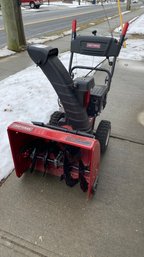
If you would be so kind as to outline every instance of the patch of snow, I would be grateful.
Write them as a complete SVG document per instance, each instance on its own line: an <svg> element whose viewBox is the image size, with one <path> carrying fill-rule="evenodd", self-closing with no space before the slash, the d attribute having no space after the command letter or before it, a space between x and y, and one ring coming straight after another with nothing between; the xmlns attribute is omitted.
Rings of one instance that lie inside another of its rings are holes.
<svg viewBox="0 0 144 257"><path fill-rule="evenodd" d="M129 34L144 34L144 15L142 15L138 18L137 18L134 22L130 24L128 31Z"/></svg>
<svg viewBox="0 0 144 257"><path fill-rule="evenodd" d="M133 18L133 19L129 21L129 27L127 33L128 34L144 34L144 15L142 15L139 17L137 16ZM120 32L121 30L121 26L117 28L113 31L116 32Z"/></svg>
<svg viewBox="0 0 144 257"><path fill-rule="evenodd" d="M37 43L42 44L49 41L55 40L61 37L61 35L55 35L51 36L38 38L33 38L26 41L30 44L34 44Z"/></svg>
<svg viewBox="0 0 144 257"><path fill-rule="evenodd" d="M3 57L13 55L15 54L15 52L8 49L6 48L8 47L3 47L5 48L0 49L0 58Z"/></svg>
<svg viewBox="0 0 144 257"><path fill-rule="evenodd" d="M142 39L128 39L126 42L126 48L123 47L121 50L119 57L119 58L124 59L135 60L144 61L144 40Z"/></svg>

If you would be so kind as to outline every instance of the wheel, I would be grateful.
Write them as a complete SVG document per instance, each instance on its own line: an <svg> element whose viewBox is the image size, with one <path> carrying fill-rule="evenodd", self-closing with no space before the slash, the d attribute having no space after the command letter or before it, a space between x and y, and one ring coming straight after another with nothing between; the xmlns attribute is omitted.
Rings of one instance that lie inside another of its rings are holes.
<svg viewBox="0 0 144 257"><path fill-rule="evenodd" d="M106 151L109 141L109 139L111 131L111 124L110 122L106 120L102 120L99 124L97 129L96 131L95 138L99 141L100 145L101 152L102 154Z"/></svg>
<svg viewBox="0 0 144 257"><path fill-rule="evenodd" d="M40 7L40 5L36 5L36 9L39 9Z"/></svg>
<svg viewBox="0 0 144 257"><path fill-rule="evenodd" d="M59 111L55 111L51 116L49 121L49 125L58 126L58 123L60 119L65 117L65 114L64 113Z"/></svg>
<svg viewBox="0 0 144 257"><path fill-rule="evenodd" d="M35 3L33 1L29 3L30 7L30 8L34 9L35 7Z"/></svg>

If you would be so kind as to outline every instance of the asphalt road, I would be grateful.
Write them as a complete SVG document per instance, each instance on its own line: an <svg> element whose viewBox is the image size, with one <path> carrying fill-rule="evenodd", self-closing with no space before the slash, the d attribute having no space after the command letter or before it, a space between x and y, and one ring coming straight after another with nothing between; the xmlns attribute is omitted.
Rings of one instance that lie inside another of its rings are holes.
<svg viewBox="0 0 144 257"><path fill-rule="evenodd" d="M102 6L97 6L93 5L89 7L71 8L61 8L53 10L48 7L39 9L40 10L28 10L22 11L23 20L26 39L29 39L35 37L47 36L53 33L58 33L59 31L66 30L71 28L71 22L73 19L77 19L79 26L91 23L90 24L99 20L100 19L113 16L117 14L118 13L116 5L108 5L103 8ZM3 28L3 24L2 17L0 17L0 47L2 47L6 45L6 33ZM122 9L125 9L125 6L123 5Z"/></svg>

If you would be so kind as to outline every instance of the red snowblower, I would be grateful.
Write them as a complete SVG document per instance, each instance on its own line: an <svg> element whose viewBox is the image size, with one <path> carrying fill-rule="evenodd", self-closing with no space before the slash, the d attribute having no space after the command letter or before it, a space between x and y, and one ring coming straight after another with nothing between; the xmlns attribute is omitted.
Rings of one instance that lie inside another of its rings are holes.
<svg viewBox="0 0 144 257"><path fill-rule="evenodd" d="M76 19L72 23L71 53L68 72L58 57L58 49L39 45L29 45L27 49L29 55L32 59L42 70L54 88L59 98L61 109L53 113L47 125L41 122L33 122L29 124L21 122L14 122L8 128L8 133L16 174L19 178L26 172L40 171L44 174L49 174L54 175L65 181L68 186L72 187L79 183L83 192L87 192L89 198L93 195L97 186L99 173L100 155L106 151L109 140L111 128L111 123L106 120L102 120L95 130L95 124L96 118L106 106L107 98L115 68L116 60L122 47L129 24L125 24L119 40L112 37L101 37L96 35L96 31L90 36L76 35ZM76 53L84 55L105 57L107 64L103 66L98 65L94 67L84 66L73 66L73 58ZM95 85L96 75L91 75L93 71L98 71L103 73L105 77L104 85ZM74 78L74 69L83 69L88 70L88 74L82 77Z"/></svg>

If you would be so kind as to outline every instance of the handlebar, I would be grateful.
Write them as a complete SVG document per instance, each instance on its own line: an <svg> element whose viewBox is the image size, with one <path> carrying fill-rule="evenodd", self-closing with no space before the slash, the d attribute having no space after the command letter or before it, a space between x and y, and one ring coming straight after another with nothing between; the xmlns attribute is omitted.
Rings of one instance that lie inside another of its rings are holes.
<svg viewBox="0 0 144 257"><path fill-rule="evenodd" d="M124 27L123 27L119 42L121 46L122 46L122 45L124 41L125 36L129 26L129 24L127 21L124 25ZM76 32L77 20L73 20L72 23L72 39L75 39L76 37Z"/></svg>
<svg viewBox="0 0 144 257"><path fill-rule="evenodd" d="M77 20L73 20L72 23L72 39L75 39L76 37L76 32Z"/></svg>
<svg viewBox="0 0 144 257"><path fill-rule="evenodd" d="M130 23L126 22L122 30L122 31L119 42L120 44L120 48L122 46L124 41L127 30L128 30L129 24Z"/></svg>
<svg viewBox="0 0 144 257"><path fill-rule="evenodd" d="M122 35L125 36L129 26L129 23L127 21L124 25L123 29L122 30Z"/></svg>

